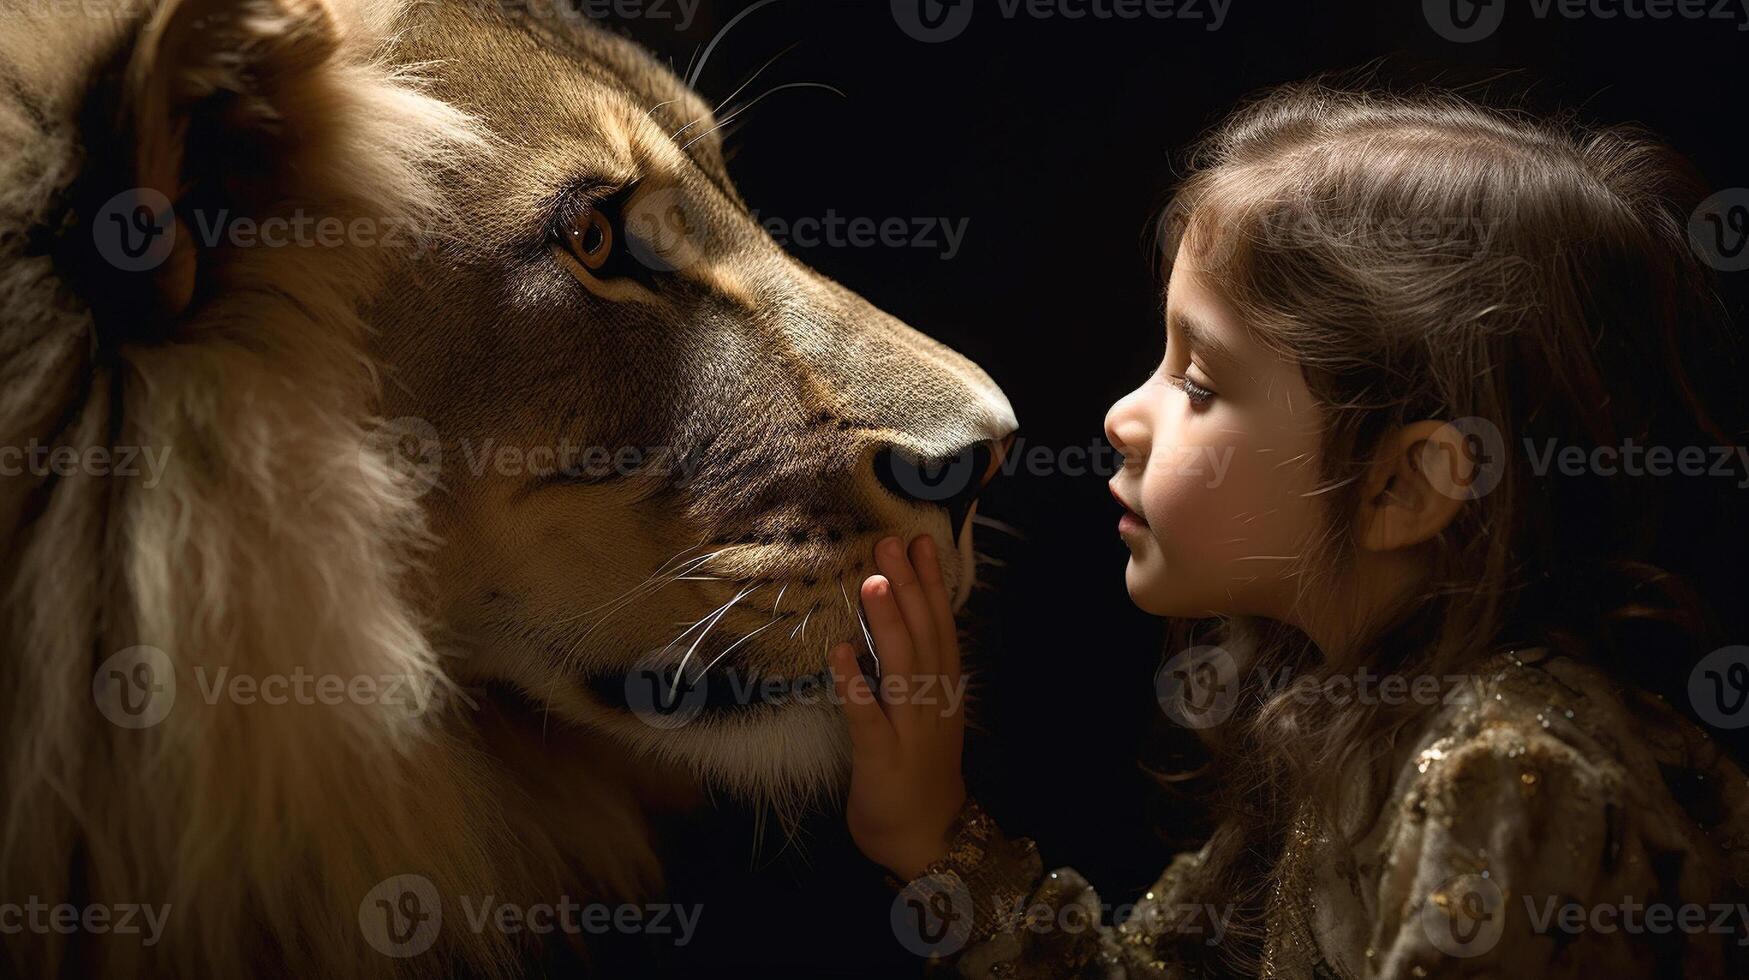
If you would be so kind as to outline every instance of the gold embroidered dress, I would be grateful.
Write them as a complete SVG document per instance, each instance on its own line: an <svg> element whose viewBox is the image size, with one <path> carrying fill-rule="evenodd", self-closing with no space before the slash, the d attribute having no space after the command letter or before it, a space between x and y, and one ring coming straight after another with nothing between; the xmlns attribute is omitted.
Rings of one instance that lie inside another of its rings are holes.
<svg viewBox="0 0 1749 980"><path fill-rule="evenodd" d="M1339 834L1302 811L1286 842L1269 906L1262 975L1269 978L1612 977L1749 977L1749 780L1709 737L1661 700L1616 684L1591 667L1535 649L1496 657L1431 711L1428 722L1404 742L1382 813ZM1217 910L1193 907L1180 897L1184 877L1202 855L1180 854L1121 925L1101 924L1098 893L1072 868L1045 873L1032 841L1007 839L974 802L967 802L949 855L906 888L946 882L970 899L963 943L940 962L966 977L1131 980L1195 976L1172 955L1175 928L1219 940Z"/></svg>

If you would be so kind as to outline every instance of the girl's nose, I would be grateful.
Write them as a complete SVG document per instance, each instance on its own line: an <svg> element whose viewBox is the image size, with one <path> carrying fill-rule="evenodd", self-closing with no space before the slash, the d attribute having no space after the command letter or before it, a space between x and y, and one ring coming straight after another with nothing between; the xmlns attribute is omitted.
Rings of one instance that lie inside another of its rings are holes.
<svg viewBox="0 0 1749 980"><path fill-rule="evenodd" d="M1138 393L1133 391L1116 402L1108 411L1104 420L1104 431L1107 439L1120 454L1126 457L1134 457L1143 453L1148 445L1148 430L1145 418L1140 409Z"/></svg>

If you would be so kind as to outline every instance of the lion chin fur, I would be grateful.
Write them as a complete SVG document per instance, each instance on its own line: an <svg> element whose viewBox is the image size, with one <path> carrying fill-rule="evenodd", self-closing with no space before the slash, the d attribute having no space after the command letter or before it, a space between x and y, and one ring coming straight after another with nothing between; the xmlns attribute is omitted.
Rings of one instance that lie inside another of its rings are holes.
<svg viewBox="0 0 1749 980"><path fill-rule="evenodd" d="M527 902L644 896L662 886L650 830L622 790L570 787L566 812L535 814L527 784L507 773L478 713L408 711L404 703L291 703L266 711L203 695L222 671L398 679L412 689L455 695L422 610L421 559L431 544L413 488L366 437L377 380L364 356L360 302L385 272L369 248L239 249L220 264L176 254L146 284L109 278L91 253L91 213L111 191L185 172L201 126L235 126L272 149L241 182L261 208L302 206L324 214L440 224L447 213L434 175L490 143L464 114L424 93L418 79L388 66L382 47L401 13L390 0L151 0L107 19L63 14L67 5L4 0L10 20L0 59L23 69L0 110L0 268L0 446L165 447L174 455L155 486L78 472L6 477L0 497L1 588L0 891L6 900L171 907L156 945L54 933L7 942L0 964L20 975L259 976L511 975L531 952L499 929L443 928L436 949L414 961L387 956L361 938L362 901L384 879L405 874L428 878L439 894ZM107 656L143 645L163 652L174 666L176 708L149 729L113 725L94 707L93 676ZM241 91L225 118L192 126L176 114L216 89ZM198 43L183 36L195 17L221 17L224 51L213 53L210 19Z"/></svg>

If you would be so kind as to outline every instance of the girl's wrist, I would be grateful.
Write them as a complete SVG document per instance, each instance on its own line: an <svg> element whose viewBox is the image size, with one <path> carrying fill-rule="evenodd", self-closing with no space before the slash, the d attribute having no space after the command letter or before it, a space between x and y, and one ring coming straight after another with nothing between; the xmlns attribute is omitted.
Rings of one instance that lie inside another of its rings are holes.
<svg viewBox="0 0 1749 980"><path fill-rule="evenodd" d="M981 844L982 836L974 832L988 819L970 796L962 794L959 805L939 829L917 834L885 850L890 859L878 862L900 883L909 882L925 875L952 869L956 863L956 853L968 851L967 845Z"/></svg>
<svg viewBox="0 0 1749 980"><path fill-rule="evenodd" d="M950 851L952 839L948 832L935 835L928 835L917 840L900 843L888 850L885 859L879 863L901 881L911 881L921 876L933 866L946 858Z"/></svg>

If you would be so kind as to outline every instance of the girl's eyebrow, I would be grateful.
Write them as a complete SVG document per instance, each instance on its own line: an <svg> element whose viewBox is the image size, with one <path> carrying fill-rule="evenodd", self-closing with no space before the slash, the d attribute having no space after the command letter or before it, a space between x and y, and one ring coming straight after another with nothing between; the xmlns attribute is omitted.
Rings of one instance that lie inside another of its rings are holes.
<svg viewBox="0 0 1749 980"><path fill-rule="evenodd" d="M1181 309L1169 313L1169 323L1183 338L1191 350L1199 354L1213 365L1238 369L1242 362L1220 338L1218 333L1204 321ZM1215 366L1209 366L1209 370L1213 371Z"/></svg>

